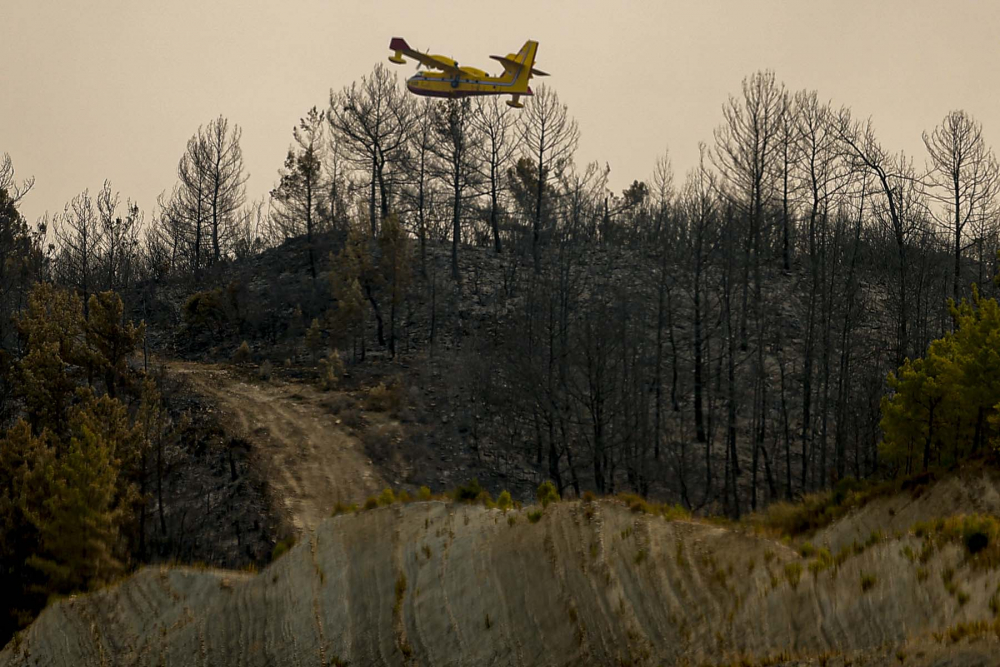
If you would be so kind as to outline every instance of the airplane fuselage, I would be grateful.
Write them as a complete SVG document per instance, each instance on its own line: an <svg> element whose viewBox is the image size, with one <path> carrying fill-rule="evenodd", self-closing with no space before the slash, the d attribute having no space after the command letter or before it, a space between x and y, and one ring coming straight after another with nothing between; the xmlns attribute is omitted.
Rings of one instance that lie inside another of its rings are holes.
<svg viewBox="0 0 1000 667"><path fill-rule="evenodd" d="M508 94L531 95L530 89L522 83L501 77L480 76L452 76L446 73L428 72L415 75L407 80L407 87L409 91L417 95L446 98L458 98L481 95L499 95Z"/></svg>

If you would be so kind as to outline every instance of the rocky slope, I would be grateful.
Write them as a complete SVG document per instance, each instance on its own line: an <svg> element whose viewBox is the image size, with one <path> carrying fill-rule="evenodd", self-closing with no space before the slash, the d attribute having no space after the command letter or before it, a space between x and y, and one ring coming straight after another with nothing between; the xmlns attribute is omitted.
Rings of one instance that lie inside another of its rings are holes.
<svg viewBox="0 0 1000 667"><path fill-rule="evenodd" d="M327 519L287 554L259 573L151 567L105 590L55 603L0 654L0 665L534 665L990 665L1000 650L992 620L1000 576L993 568L971 565L961 545L940 545L922 562L906 554L922 550L922 540L910 534L875 540L836 565L821 570L789 546L739 528L637 513L617 501L557 503L532 523L527 509L504 512L479 506L432 501L386 507Z"/></svg>

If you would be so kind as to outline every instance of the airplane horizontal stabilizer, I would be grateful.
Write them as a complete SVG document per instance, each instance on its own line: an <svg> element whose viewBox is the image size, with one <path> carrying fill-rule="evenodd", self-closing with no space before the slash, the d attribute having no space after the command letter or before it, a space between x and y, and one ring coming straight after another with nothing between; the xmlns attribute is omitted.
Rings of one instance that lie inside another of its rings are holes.
<svg viewBox="0 0 1000 667"><path fill-rule="evenodd" d="M504 56L491 55L490 58L499 62L504 65L505 74L515 75L520 71L523 66L523 64Z"/></svg>

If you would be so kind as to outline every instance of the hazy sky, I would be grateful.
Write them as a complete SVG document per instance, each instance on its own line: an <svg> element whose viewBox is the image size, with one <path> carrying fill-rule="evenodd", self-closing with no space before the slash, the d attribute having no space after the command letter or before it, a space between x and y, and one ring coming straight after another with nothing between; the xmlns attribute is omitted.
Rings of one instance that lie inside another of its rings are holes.
<svg viewBox="0 0 1000 667"><path fill-rule="evenodd" d="M516 52L528 37L540 41L538 65L579 122L582 134L576 162L609 162L614 190L648 177L659 154L669 147L679 181L696 160L698 140L710 143L727 95L738 93L741 80L756 69L772 68L789 89L815 88L823 99L851 106L857 116L873 116L879 137L890 150L904 149L924 161L920 132L934 127L950 109L963 108L982 122L988 142L1000 137L1000 2L974 1L667 1L497 0L491 2L354 0L0 0L0 152L10 152L20 176L35 175L36 188L22 206L27 219L60 209L76 192L98 189L105 178L149 212L159 192L174 185L178 159L198 126L221 114L242 127L245 164L249 172L248 196L261 196L273 186L289 144L293 125L312 105L326 106L330 89L340 89L387 59L389 38L401 35L414 47L456 58L461 63L496 70L488 55ZM400 76L411 76L413 65L397 66Z"/></svg>

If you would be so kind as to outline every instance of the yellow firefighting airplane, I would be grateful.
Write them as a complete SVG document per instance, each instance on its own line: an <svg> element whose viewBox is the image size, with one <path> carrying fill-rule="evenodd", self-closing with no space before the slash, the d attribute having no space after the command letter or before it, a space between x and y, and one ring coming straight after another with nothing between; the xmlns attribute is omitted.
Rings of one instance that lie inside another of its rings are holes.
<svg viewBox="0 0 1000 667"><path fill-rule="evenodd" d="M518 53L505 56L489 56L504 66L503 76L493 77L481 70L471 67L460 67L453 59L438 55L430 55L411 49L403 38L392 38L389 47L395 54L389 57L390 63L405 64L404 55L418 61L417 69L423 64L429 71L417 74L407 80L407 87L414 94L426 96L453 98L482 95L513 95L507 102L510 107L523 108L520 97L533 95L527 81L533 76L549 76L544 72L533 68L538 45L536 41L527 41Z"/></svg>

